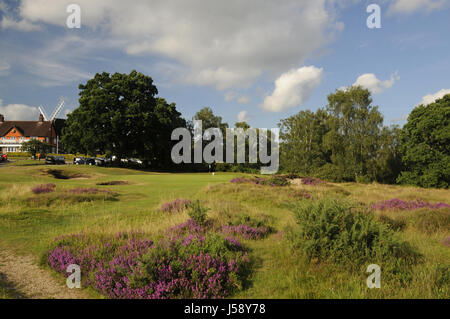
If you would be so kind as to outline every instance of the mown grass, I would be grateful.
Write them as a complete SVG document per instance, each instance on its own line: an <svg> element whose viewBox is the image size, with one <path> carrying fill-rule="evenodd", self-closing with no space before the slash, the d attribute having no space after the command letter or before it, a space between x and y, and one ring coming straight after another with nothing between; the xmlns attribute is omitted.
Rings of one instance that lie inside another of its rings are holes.
<svg viewBox="0 0 450 319"><path fill-rule="evenodd" d="M15 164L0 168L0 246L20 252L31 253L39 259L46 251L55 237L73 233L112 234L125 231L142 231L150 235L159 236L170 227L189 219L186 211L165 214L157 210L161 204L178 198L199 199L204 206L209 207L208 216L216 224L224 224L244 214L258 220L265 219L274 231L262 240L242 240L249 249L255 268L250 277L250 286L231 296L238 298L450 298L449 283L450 248L441 242L450 235L449 209L431 210L371 212L377 219L391 227L400 238L414 246L423 257L423 261L411 266L411 276L409 282L385 281L382 273L382 289L368 289L366 283L367 275L363 266L352 272L346 266L327 262L308 262L300 251L294 249L286 238L286 233L296 230L297 225L291 206L293 202L329 198L339 198L366 206L378 201L394 198L409 200L419 199L431 202L449 202L450 191L386 185L349 183L339 184L329 183L315 186L307 185L280 187L244 184L231 184L228 180L244 174L218 173L213 176L209 174L175 174L157 173L124 169L78 166L61 166L56 168L72 176L90 176L80 178L58 179L45 172L53 167L42 165L29 165L25 159ZM114 198L92 198L84 200L75 200L70 196L63 198L68 189L81 188L107 189L116 194ZM56 183L56 193L35 195L30 192L30 187L46 183ZM30 205L27 198L44 198L45 205ZM127 185L96 185L107 181L126 181ZM45 196L56 199L50 205ZM302 197L305 192L311 195L310 200Z"/></svg>

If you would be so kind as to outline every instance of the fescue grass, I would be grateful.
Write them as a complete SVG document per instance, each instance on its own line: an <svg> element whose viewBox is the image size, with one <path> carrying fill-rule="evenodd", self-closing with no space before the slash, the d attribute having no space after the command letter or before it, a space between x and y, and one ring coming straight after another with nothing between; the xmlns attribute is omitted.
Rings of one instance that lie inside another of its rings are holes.
<svg viewBox="0 0 450 319"><path fill-rule="evenodd" d="M0 168L0 248L7 248L20 253L29 253L39 258L46 253L55 237L63 235L79 233L111 235L129 231L142 231L152 237L161 236L168 228L186 221L189 217L186 209L169 214L159 211L161 205L179 198L200 201L203 206L209 208L208 217L216 225L230 225L245 215L252 221L265 221L273 231L265 237L258 240L241 239L248 248L254 267L249 279L249 286L230 296L238 298L449 298L449 272L450 248L442 243L450 235L449 208L443 208L438 210L422 209L410 211L371 211L377 221L386 225L398 238L414 247L424 257L420 263L412 265L408 281L385 280L382 267L381 289L368 289L366 283L367 275L363 266L356 271L330 261L310 262L300 250L294 249L285 235L298 227L291 206L297 202L317 201L329 198L341 199L367 207L376 202L396 198L409 201L418 199L433 203L450 201L450 190L424 189L389 185L346 183L340 184L330 183L314 185L274 186L228 182L233 178L254 176L234 173L198 174L181 173L177 174L157 173L117 168L109 168L86 166L59 166L55 168L67 174L89 176L82 178L58 179L44 172L55 167L42 165L33 161L22 160ZM106 198L104 194L69 194L69 189L86 189L93 188L109 190L114 198ZM32 186L53 183L57 186L54 193L34 195L31 191ZM123 180L127 185L115 185L100 186L96 184ZM42 203L31 205L27 198L42 198ZM309 194L311 198L305 198L304 194Z"/></svg>

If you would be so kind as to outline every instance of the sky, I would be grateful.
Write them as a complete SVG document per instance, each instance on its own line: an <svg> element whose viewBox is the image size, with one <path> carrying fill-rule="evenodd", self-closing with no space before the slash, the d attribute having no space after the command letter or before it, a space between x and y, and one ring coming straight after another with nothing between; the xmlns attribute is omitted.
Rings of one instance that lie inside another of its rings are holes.
<svg viewBox="0 0 450 319"><path fill-rule="evenodd" d="M326 106L328 94L353 85L361 85L371 91L374 105L378 105L387 125L403 125L412 109L421 103L428 104L450 92L450 0L276 0L168 0L162 1L140 0L125 1L119 0L0 0L0 112L8 120L37 120L41 105L48 115L54 111L60 97L65 97L66 104L59 117L63 117L78 106L78 86L100 72L125 73L136 70L152 77L161 97L176 104L183 117L190 120L201 107L209 106L229 124L244 120L254 127L273 128L283 119L307 109L313 110ZM370 4L376 4L380 10L380 28L368 28L367 19L372 22L377 11L367 10ZM76 11L68 10L69 4L77 4L80 9L80 28L72 28Z"/></svg>

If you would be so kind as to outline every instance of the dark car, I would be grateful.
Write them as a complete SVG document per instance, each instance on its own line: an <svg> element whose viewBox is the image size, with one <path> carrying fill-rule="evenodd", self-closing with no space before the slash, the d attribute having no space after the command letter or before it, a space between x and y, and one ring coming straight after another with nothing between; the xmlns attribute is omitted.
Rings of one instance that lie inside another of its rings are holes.
<svg viewBox="0 0 450 319"><path fill-rule="evenodd" d="M95 158L88 158L86 159L85 160L85 164L88 165L96 165L96 161Z"/></svg>
<svg viewBox="0 0 450 319"><path fill-rule="evenodd" d="M105 164L106 163L104 158L95 158L95 165L100 166L104 166Z"/></svg>
<svg viewBox="0 0 450 319"><path fill-rule="evenodd" d="M63 156L47 156L45 160L45 164L54 165L66 165L65 160Z"/></svg>
<svg viewBox="0 0 450 319"><path fill-rule="evenodd" d="M0 162L6 161L6 157L3 157L7 155L5 154L1 154L0 152Z"/></svg>
<svg viewBox="0 0 450 319"><path fill-rule="evenodd" d="M85 164L85 158L83 157L75 157L73 160L73 164L76 165L80 165Z"/></svg>

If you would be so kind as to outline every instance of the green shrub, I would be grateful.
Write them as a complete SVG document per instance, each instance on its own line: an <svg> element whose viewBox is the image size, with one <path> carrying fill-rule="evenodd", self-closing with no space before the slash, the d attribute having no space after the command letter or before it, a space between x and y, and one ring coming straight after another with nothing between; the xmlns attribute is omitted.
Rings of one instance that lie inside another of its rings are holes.
<svg viewBox="0 0 450 319"><path fill-rule="evenodd" d="M381 215L378 217L381 222L387 225L388 225L388 227L395 231L401 231L405 229L407 224L405 218L398 218L394 219L389 217L385 215Z"/></svg>
<svg viewBox="0 0 450 319"><path fill-rule="evenodd" d="M326 199L318 201L304 201L297 204L293 210L299 227L297 233L289 235L295 247L302 249L309 260L326 261L344 265L352 268L358 266L369 263L381 264L392 261L395 266L405 263L409 265L417 262L420 256L408 243L399 239L389 227L378 221L370 214L366 212L360 206L357 210L348 202L337 200Z"/></svg>
<svg viewBox="0 0 450 319"><path fill-rule="evenodd" d="M276 175L269 178L268 183L273 186L285 186L290 185L290 183L287 177L282 176L278 175Z"/></svg>
<svg viewBox="0 0 450 319"><path fill-rule="evenodd" d="M205 225L207 218L207 212L209 208L204 207L201 205L199 200L195 201L195 202L188 205L188 214L190 218L194 220L197 224L201 226Z"/></svg>
<svg viewBox="0 0 450 319"><path fill-rule="evenodd" d="M359 183L364 184L368 184L372 182L372 180L367 176L357 176L356 178L356 182Z"/></svg>

